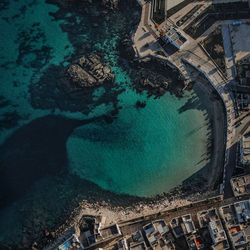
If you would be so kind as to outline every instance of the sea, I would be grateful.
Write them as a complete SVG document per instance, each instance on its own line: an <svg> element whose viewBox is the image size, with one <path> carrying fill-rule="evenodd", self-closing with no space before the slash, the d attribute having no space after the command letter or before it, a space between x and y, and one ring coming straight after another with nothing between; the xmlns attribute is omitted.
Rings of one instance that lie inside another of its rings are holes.
<svg viewBox="0 0 250 250"><path fill-rule="evenodd" d="M133 78L131 65L120 56L118 44L123 36L133 31L140 18L140 10L135 0L134 8L126 7L117 12L107 12L98 4L93 3L91 8L78 1L72 3L55 0L1 0L0 5L1 34L0 39L0 244L4 246L13 243L17 244L41 237L45 230L51 230L62 222L67 211L83 199L88 199L97 196L99 200L105 199L107 193L111 197L135 197L139 198L152 197L168 191L194 176L208 165L210 160L209 148L212 130L206 103L206 95L198 88L185 92L182 98L167 93L160 97L150 96L146 91L138 92L135 87L137 79ZM106 86L101 86L88 90L83 90L72 97L69 90L62 87L63 75L67 66L79 57L91 53L100 53L115 74L115 82ZM112 117L111 122L94 118L104 115ZM137 101L145 102L146 106L140 109L136 106Z"/></svg>

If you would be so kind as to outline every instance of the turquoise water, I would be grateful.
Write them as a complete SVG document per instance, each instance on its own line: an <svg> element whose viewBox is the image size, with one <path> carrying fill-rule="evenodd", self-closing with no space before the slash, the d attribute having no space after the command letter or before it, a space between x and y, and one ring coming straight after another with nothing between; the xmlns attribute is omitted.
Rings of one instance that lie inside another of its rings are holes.
<svg viewBox="0 0 250 250"><path fill-rule="evenodd" d="M125 31L129 32L133 23L138 19L139 13L136 9L121 13L111 14L104 16L100 15L101 9L95 5L89 15L71 7L58 7L57 1L46 2L42 0L27 0L23 1L6 1L0 4L1 30L0 47L1 51L0 62L1 79L0 84L0 177L0 242L24 240L28 231L33 232L31 238L38 239L46 228L51 229L62 222L66 210L81 200L103 195L103 200L109 193L104 190L117 193L148 197L168 191L204 167L210 161L206 158L209 139L210 125L208 121L208 115L203 102L197 97L204 94L192 91L188 92L180 99L167 93L163 97L156 99L147 96L146 92L139 94L132 88L135 80L131 77L133 69L120 57L117 48L117 42ZM77 99L69 97L61 85L63 71L70 62L81 55L87 55L93 51L102 54L115 73L116 79L114 85L102 86L90 91L85 91L82 97ZM82 125L77 121L106 114L110 116L115 112L112 123L100 122L91 122ZM138 100L146 102L146 108L135 108ZM99 28L92 28L93 22L98 22ZM190 100L196 104L190 106Z"/></svg>
<svg viewBox="0 0 250 250"><path fill-rule="evenodd" d="M178 99L168 94L157 100L144 98L136 94L129 89L119 96L120 103L123 107L117 119L111 124L103 125L89 125L76 129L67 142L67 149L70 162L70 170L83 178L86 178L96 183L105 189L121 193L126 193L141 196L150 196L168 191L177 185L203 167L206 163L206 161L199 163L203 155L207 149L207 140L203 137L206 133L208 129L205 121L206 115L203 111L195 110L190 110L180 114L178 110L185 104L186 99L189 95L182 99ZM147 106L142 109L135 109L135 103L137 99L147 100Z"/></svg>

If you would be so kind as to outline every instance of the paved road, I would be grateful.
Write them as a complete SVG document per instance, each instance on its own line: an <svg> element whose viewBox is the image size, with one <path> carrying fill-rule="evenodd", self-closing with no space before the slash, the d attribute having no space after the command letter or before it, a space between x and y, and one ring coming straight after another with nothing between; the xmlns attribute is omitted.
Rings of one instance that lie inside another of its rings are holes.
<svg viewBox="0 0 250 250"><path fill-rule="evenodd" d="M233 197L233 192L231 187L230 180L233 174L234 169L235 169L237 157L237 143L235 143L229 150L229 157L228 164L226 170L224 191L224 197L227 198Z"/></svg>
<svg viewBox="0 0 250 250"><path fill-rule="evenodd" d="M234 84L235 83L234 80L236 76L236 69L233 56L231 39L230 34L229 24L225 24L223 25L222 26L222 30L223 42L225 54L225 64L226 64L228 79L233 82L230 83Z"/></svg>

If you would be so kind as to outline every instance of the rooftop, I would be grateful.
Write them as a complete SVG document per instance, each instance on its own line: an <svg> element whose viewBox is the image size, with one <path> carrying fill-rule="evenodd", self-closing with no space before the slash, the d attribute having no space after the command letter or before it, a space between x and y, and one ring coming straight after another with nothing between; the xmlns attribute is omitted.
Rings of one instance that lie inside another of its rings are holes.
<svg viewBox="0 0 250 250"><path fill-rule="evenodd" d="M145 242L141 242L133 245L130 245L130 249L137 250L146 250L147 248Z"/></svg>
<svg viewBox="0 0 250 250"><path fill-rule="evenodd" d="M103 228L100 231L100 233L103 238L108 238L116 235L120 235L121 233L119 228L117 224L113 224L113 225Z"/></svg>
<svg viewBox="0 0 250 250"><path fill-rule="evenodd" d="M157 221L152 221L152 222L144 226L143 229L149 242L149 243L152 247L156 247L157 245L164 244L164 242L163 235L168 232L169 232L169 229L165 221L166 220L155 220Z"/></svg>
<svg viewBox="0 0 250 250"><path fill-rule="evenodd" d="M250 192L250 174L242 176L232 178L231 181L232 190L233 190L235 196L239 196L244 195Z"/></svg>
<svg viewBox="0 0 250 250"><path fill-rule="evenodd" d="M220 208L220 210L224 219L228 234L234 247L243 247L247 243L244 228L247 228L243 225L239 223L238 217L240 216L241 219L241 215L240 215L242 211L241 206L242 208L242 204L238 203L237 203L227 206L223 206L225 207ZM239 214L238 216L237 214L238 212Z"/></svg>
<svg viewBox="0 0 250 250"><path fill-rule="evenodd" d="M234 202L234 207L236 212L236 216L238 221L238 223L243 223L250 224L250 200L246 200L248 201L243 201L235 203Z"/></svg>
<svg viewBox="0 0 250 250"><path fill-rule="evenodd" d="M173 232L176 237L177 238L183 235L185 235L191 233L195 231L195 228L190 214L182 216L181 217L173 218L170 224L173 230Z"/></svg>
<svg viewBox="0 0 250 250"><path fill-rule="evenodd" d="M198 212L197 215L200 226L201 227L208 227L209 232L211 236L213 243L213 249L218 249L216 250L223 249L227 249L230 247L229 246L226 234L223 228L221 221L219 217L216 209L212 208L211 209Z"/></svg>
<svg viewBox="0 0 250 250"><path fill-rule="evenodd" d="M244 163L250 163L250 136L248 132L247 134L242 137L242 143L243 155L243 159Z"/></svg>
<svg viewBox="0 0 250 250"><path fill-rule="evenodd" d="M204 210L197 213L197 217L198 217L199 224L201 228L207 226L211 221L215 221L219 220L219 219L216 209L212 208L208 210Z"/></svg>
<svg viewBox="0 0 250 250"><path fill-rule="evenodd" d="M189 249L194 250L202 249L204 247L203 242L199 234L196 231L196 233L186 236L186 240L189 247Z"/></svg>
<svg viewBox="0 0 250 250"><path fill-rule="evenodd" d="M230 27L232 42L233 48L233 52L235 57L235 61L237 62L245 58L250 55L250 23L245 23L247 24L243 24L236 26L231 25ZM244 39L238 39L241 38L244 37Z"/></svg>
<svg viewBox="0 0 250 250"><path fill-rule="evenodd" d="M170 39L181 47L187 40L184 36L181 35L179 31L178 31L174 28L172 28L168 30L166 34L166 37Z"/></svg>

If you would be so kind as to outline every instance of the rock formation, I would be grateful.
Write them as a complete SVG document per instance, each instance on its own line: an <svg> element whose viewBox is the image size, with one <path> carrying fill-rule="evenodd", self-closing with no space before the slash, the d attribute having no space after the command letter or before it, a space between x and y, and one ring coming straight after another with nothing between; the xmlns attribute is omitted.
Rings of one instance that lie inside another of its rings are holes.
<svg viewBox="0 0 250 250"><path fill-rule="evenodd" d="M102 0L102 5L106 8L110 10L117 10L118 8L119 0Z"/></svg>
<svg viewBox="0 0 250 250"><path fill-rule="evenodd" d="M98 55L92 54L87 58L83 56L79 60L72 64L71 64L67 70L67 74L72 82L78 86L83 87L92 87L103 84L106 82L113 82L115 77L113 73L111 71L110 66L105 66L101 63L101 59Z"/></svg>
<svg viewBox="0 0 250 250"><path fill-rule="evenodd" d="M119 46L120 54L125 58L131 60L133 60L135 56L135 52L133 48L133 44L131 38L130 38L127 36L126 36L120 41Z"/></svg>

